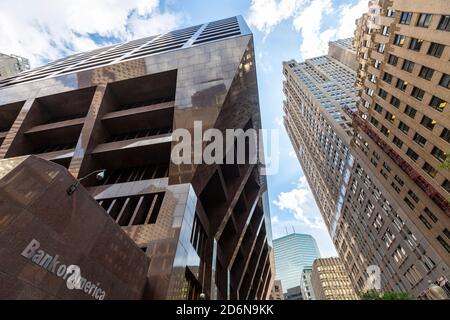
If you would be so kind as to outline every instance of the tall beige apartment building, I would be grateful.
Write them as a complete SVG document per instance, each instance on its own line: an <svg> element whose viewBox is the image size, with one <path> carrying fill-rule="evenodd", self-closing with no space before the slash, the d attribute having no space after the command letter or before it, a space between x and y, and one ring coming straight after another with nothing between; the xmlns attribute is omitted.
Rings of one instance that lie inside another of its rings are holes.
<svg viewBox="0 0 450 320"><path fill-rule="evenodd" d="M359 300L358 296L355 291L345 268L340 259L336 257L324 258L316 259L313 264L311 278L312 287L314 291L316 300Z"/></svg>
<svg viewBox="0 0 450 320"><path fill-rule="evenodd" d="M3 79L15 76L16 75L23 71L30 70L30 64L28 59L19 56L13 55L8 55L0 53L0 80Z"/></svg>
<svg viewBox="0 0 450 320"><path fill-rule="evenodd" d="M291 61L284 63L285 126L343 264L358 294L367 288L368 268L380 268L381 290L409 292L418 297L428 286L428 280L435 281L442 276L450 278L449 245L448 172L441 168L437 149L449 151L449 119L445 103L448 99L448 47L443 48L440 59L427 55L430 45L423 41L422 56L432 60L434 72L430 89L434 93L426 98L422 107L403 94L391 98L391 93L397 89L397 78L392 70L391 86L380 79L381 70L387 66L391 48L387 37L381 34L388 32L393 38L399 18L398 8L378 10L371 2L370 11L359 22L353 47L343 40L330 43L329 55L300 62ZM426 147L428 164L411 161L418 168L414 170L407 166L410 154L405 137L394 138L395 128L406 131L404 124L409 124L411 146L418 155L424 152L412 144L416 131L428 141ZM430 37L445 37L449 32L440 29L448 21L443 0L433 7L436 12L426 33ZM429 81L401 70L403 60L398 52L398 71L411 94L414 81L426 92L422 82ZM399 138L403 139L404 161L399 164L399 155L392 152ZM374 41L387 38L382 53L371 47ZM375 23L384 19L393 20L389 30L376 27ZM385 85L386 99L378 98L379 89ZM427 105L436 103L435 96L443 100L437 105L441 112ZM437 171L434 179L427 172L429 164ZM355 86L356 76L363 101L358 96ZM409 122L415 114L416 125ZM386 17L396 11L396 18ZM399 48L405 52L416 50ZM351 55L358 64L351 63ZM420 68L418 60L414 68ZM369 76L370 70L377 73ZM424 1L415 1L416 5ZM433 117L430 113L439 113Z"/></svg>
<svg viewBox="0 0 450 320"><path fill-rule="evenodd" d="M417 294L428 286L427 279L434 281L441 276L448 276L450 261L450 208L448 200L450 196L450 171L441 167L450 149L450 106L446 106L450 98L450 0L426 0L410 1L402 0L386 1L382 0L369 2L369 12L357 21L354 44L357 48L358 63L357 84L361 98L354 119L356 157L362 161L364 169L374 173L381 184L380 189L400 219L401 228L393 228L389 222L389 216L381 215L378 221L378 235L382 235L380 245L390 263L382 271L388 271L387 279L392 289L399 288ZM405 233L405 224L410 231Z"/></svg>

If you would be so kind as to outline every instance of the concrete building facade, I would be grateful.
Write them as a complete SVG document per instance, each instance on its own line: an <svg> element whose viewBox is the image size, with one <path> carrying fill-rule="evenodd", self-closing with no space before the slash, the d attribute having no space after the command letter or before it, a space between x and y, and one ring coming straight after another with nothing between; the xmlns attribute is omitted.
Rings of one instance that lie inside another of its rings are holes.
<svg viewBox="0 0 450 320"><path fill-rule="evenodd" d="M358 296L355 291L345 268L339 258L332 257L334 258L323 258L315 260L312 269L311 279L314 292L317 300L358 300Z"/></svg>
<svg viewBox="0 0 450 320"><path fill-rule="evenodd" d="M308 266L303 268L301 280L301 287L303 300L316 300L316 298L313 287L312 286L312 266Z"/></svg>
<svg viewBox="0 0 450 320"><path fill-rule="evenodd" d="M284 296L283 291L281 280L274 280L273 284L269 298L269 300L284 300Z"/></svg>
<svg viewBox="0 0 450 320"><path fill-rule="evenodd" d="M381 289L387 291L408 291L417 297L426 286L429 279L433 281L443 275L448 276L448 265L444 254L445 246L442 235L435 239L441 248L430 247L427 237L428 232L416 224L402 208L406 202L395 197L396 184L405 184L406 178L399 173L394 173L390 158L377 151L370 153L360 150L367 147L369 142L361 141L361 130L355 133L358 123L356 104L361 105L354 84L358 69L352 69L355 65L348 62L352 47L348 45L345 54L336 54L335 44L331 43L328 56L309 59L302 63L291 61L284 63L285 83L285 125L339 255L349 275L355 289L359 292L366 290L369 275L367 270L373 266L380 268ZM445 236L448 221L445 213L439 221L435 201L418 216L435 219ZM340 66L333 69L324 67L316 61L329 61L328 64ZM417 189L411 186L408 197L416 197ZM387 184L383 181L390 173L395 182ZM372 24L373 20L366 17L364 23ZM353 54L355 61L357 52L355 44ZM369 68L380 64L372 62ZM358 52L358 57L366 54ZM404 264L408 255L410 260ZM411 206L415 200L409 200ZM361 29L359 25L356 36Z"/></svg>
<svg viewBox="0 0 450 320"><path fill-rule="evenodd" d="M450 2L443 0L421 1L370 1L367 13L357 21L354 44L357 49L358 69L356 82L361 99L358 105L358 112L354 116L355 138L354 142L356 157L361 160L361 169L377 180L376 184L385 198L381 211L374 202L363 203L376 217L373 223L375 227L370 238L373 264L380 265L383 271L382 278L385 289L411 292L416 296L428 287L428 279L433 282L442 277L450 277L450 208L448 200L450 196L450 171L441 167L450 149L450 108L446 105L450 98L450 36Z"/></svg>
<svg viewBox="0 0 450 320"><path fill-rule="evenodd" d="M0 53L0 80L15 76L22 72L30 69L30 64L28 59L19 56L13 55L8 55Z"/></svg>

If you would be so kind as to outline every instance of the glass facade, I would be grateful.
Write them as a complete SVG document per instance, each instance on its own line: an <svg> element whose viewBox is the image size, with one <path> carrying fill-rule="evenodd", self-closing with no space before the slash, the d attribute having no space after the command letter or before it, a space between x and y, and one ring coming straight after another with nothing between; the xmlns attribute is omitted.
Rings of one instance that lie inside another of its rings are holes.
<svg viewBox="0 0 450 320"><path fill-rule="evenodd" d="M303 268L312 265L314 260L320 257L320 253L315 240L311 235L294 233L277 239L273 240L276 272L276 277L281 280L284 292L287 292L288 289L293 288L300 285Z"/></svg>

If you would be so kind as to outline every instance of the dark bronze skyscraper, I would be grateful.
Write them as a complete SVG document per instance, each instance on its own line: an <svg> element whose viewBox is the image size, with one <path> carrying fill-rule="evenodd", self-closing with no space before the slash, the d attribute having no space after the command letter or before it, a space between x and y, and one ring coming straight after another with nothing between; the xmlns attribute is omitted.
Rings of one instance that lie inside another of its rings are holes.
<svg viewBox="0 0 450 320"><path fill-rule="evenodd" d="M259 173L259 164L175 164L171 152L176 144L173 131L182 128L194 133L194 121L202 121L203 131L213 127L223 132L227 129L261 128L252 33L241 17L235 17L71 56L0 82L0 158L11 158L32 154L64 166L77 179L97 170L106 170L106 177L100 182L93 176L81 182L98 203L145 253L150 261L143 298L156 299L196 299L202 291L210 299L263 299L268 296L273 276L273 265L270 220L266 197L266 179Z"/></svg>

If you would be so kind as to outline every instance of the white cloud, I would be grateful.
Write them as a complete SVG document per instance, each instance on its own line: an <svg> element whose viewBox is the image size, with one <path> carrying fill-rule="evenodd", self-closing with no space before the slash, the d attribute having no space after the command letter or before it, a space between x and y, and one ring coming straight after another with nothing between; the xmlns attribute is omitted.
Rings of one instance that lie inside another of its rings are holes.
<svg viewBox="0 0 450 320"><path fill-rule="evenodd" d="M280 116L276 116L274 119L274 121L277 127L283 128L282 127L284 126L284 122L282 117Z"/></svg>
<svg viewBox="0 0 450 320"><path fill-rule="evenodd" d="M297 185L291 191L285 192L281 192L273 203L281 210L290 212L297 221L301 222L301 224L309 228L326 230L326 228L315 202L314 197L310 189L305 176L301 176Z"/></svg>
<svg viewBox="0 0 450 320"><path fill-rule="evenodd" d="M296 15L302 4L306 2L306 0L252 0L251 6L249 11L248 20L249 24L266 33L270 33L273 29L273 28L284 20Z"/></svg>
<svg viewBox="0 0 450 320"><path fill-rule="evenodd" d="M123 41L138 37L153 35L172 29L180 24L181 15L169 12L160 12L159 7L159 0L129 0L125 1L117 0L79 0L75 1L67 0L42 0L38 1L26 0L22 1L10 0L1 0L0 5L0 52L17 54L29 58L34 67L47 60L53 60L74 52L85 51L97 47L91 36L95 34L101 37L113 37Z"/></svg>
<svg viewBox="0 0 450 320"><path fill-rule="evenodd" d="M275 225L279 223L279 220L278 215L277 217L276 215L272 217L271 221L272 225Z"/></svg>
<svg viewBox="0 0 450 320"><path fill-rule="evenodd" d="M301 32L302 40L300 50L303 59L305 59L320 55L327 51L328 43L334 36L336 31L329 29L321 33L321 28L323 17L332 13L334 11L331 0L315 0L301 12L301 14L294 18L293 23L295 29Z"/></svg>
<svg viewBox="0 0 450 320"><path fill-rule="evenodd" d="M356 4L352 6L351 4L344 5L340 7L340 11L339 26L337 30L337 38L346 38L354 36L355 24L355 20L361 17L363 13L367 12L368 8L368 0L360 0Z"/></svg>
<svg viewBox="0 0 450 320"><path fill-rule="evenodd" d="M328 46L328 42L341 38L351 37L355 28L355 20L368 10L368 0L360 0L354 4L348 0L348 3L337 6L330 0L253 0L249 11L248 20L251 26L266 34L270 33L277 25L286 20L291 20L293 28L299 32L302 38L302 42L300 48L301 58L305 59L326 54Z"/></svg>

